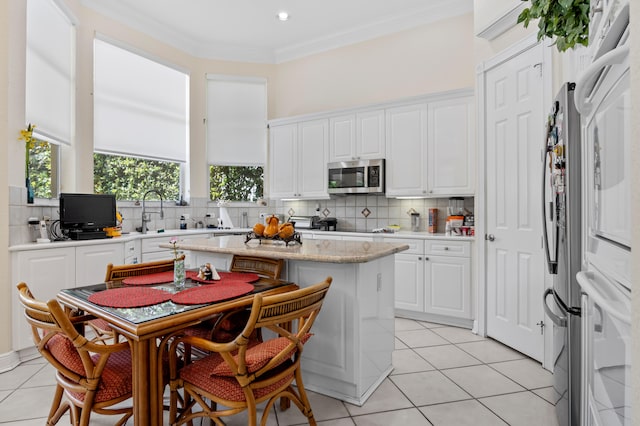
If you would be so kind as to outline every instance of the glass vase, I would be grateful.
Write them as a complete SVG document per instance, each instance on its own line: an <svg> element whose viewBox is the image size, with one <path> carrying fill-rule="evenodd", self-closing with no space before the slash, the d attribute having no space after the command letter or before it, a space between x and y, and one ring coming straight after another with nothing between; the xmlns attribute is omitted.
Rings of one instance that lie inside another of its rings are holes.
<svg viewBox="0 0 640 426"><path fill-rule="evenodd" d="M186 276L185 267L185 262L184 258L174 259L174 284L176 289L179 290L183 289L185 285Z"/></svg>
<svg viewBox="0 0 640 426"><path fill-rule="evenodd" d="M33 204L34 202L34 189L30 181L30 177L26 177L27 200L28 205L29 204Z"/></svg>

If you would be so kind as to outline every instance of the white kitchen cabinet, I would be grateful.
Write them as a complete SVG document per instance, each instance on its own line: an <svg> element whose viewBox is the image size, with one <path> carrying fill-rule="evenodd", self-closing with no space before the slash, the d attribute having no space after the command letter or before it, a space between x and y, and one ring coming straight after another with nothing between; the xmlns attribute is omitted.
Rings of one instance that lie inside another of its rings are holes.
<svg viewBox="0 0 640 426"><path fill-rule="evenodd" d="M73 246L64 248L56 248L20 251L12 253L12 285L16 286L20 282L27 283L35 298L44 301L56 298L59 291L65 288L74 288L76 284L76 250ZM18 299L17 290L14 286L12 290L12 344L14 350L21 350L33 346L31 330L23 315L23 311ZM106 269L103 265L102 277L99 281L103 280Z"/></svg>
<svg viewBox="0 0 640 426"><path fill-rule="evenodd" d="M376 110L330 118L329 158L329 162L362 160L363 159L377 159L384 158L385 154L385 119L384 110Z"/></svg>
<svg viewBox="0 0 640 426"><path fill-rule="evenodd" d="M471 303L471 243L467 241L435 240L402 240L409 245L411 249L395 255L395 301L396 315L420 320L441 322L470 327L472 318Z"/></svg>
<svg viewBox="0 0 640 426"><path fill-rule="evenodd" d="M311 199L329 199L327 188L327 170L329 130L328 119L321 119L280 126L273 126L270 130L270 153L269 157L270 197L276 199L288 198Z"/></svg>
<svg viewBox="0 0 640 426"><path fill-rule="evenodd" d="M386 193L387 197L406 196L427 196L426 175L426 154L428 111L426 102L418 104L386 109Z"/></svg>
<svg viewBox="0 0 640 426"><path fill-rule="evenodd" d="M124 264L134 264L141 263L141 244L139 239L128 241L124 242Z"/></svg>
<svg viewBox="0 0 640 426"><path fill-rule="evenodd" d="M474 113L472 97L460 98L429 103L428 108L428 132L427 155L427 191L430 196L473 195L475 186Z"/></svg>
<svg viewBox="0 0 640 426"><path fill-rule="evenodd" d="M120 265L124 263L124 244L120 243L112 243L110 244L89 245L76 247L76 286L82 286L99 283L103 282L106 274L106 266L110 263L116 265Z"/></svg>
<svg viewBox="0 0 640 426"><path fill-rule="evenodd" d="M386 109L386 195L391 197L402 196L417 196L421 197L473 195L475 187L475 165L473 96L456 96Z"/></svg>

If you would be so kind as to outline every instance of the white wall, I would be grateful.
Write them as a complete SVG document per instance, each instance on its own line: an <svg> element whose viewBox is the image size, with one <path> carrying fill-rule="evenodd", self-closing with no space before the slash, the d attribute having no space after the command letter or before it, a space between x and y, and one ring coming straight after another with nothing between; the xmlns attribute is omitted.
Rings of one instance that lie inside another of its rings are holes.
<svg viewBox="0 0 640 426"><path fill-rule="evenodd" d="M640 116L640 50L638 43L640 39L640 6L637 1L631 1L631 38L633 43L631 53L631 77L632 99L632 117L636 117L632 122L632 146L632 184L632 212L640 212L640 143L640 120L636 119ZM638 244L640 240L640 226L636 225L633 229L632 242L633 249L632 254L633 260L632 281L634 288L632 295L632 338L633 342L632 353L632 382L634 391L633 398L633 414L635 419L634 424L638 424L640 415L640 371L640 327L636 325L640 324L640 291L638 291L640 279L640 252Z"/></svg>

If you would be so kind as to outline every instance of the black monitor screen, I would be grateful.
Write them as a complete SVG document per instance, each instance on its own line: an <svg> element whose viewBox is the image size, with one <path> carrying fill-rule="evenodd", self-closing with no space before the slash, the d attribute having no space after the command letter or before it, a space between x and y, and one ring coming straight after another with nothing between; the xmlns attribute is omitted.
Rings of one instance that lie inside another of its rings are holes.
<svg viewBox="0 0 640 426"><path fill-rule="evenodd" d="M62 229L102 230L102 228L116 226L116 199L114 195L96 194L62 193L60 196L60 225Z"/></svg>

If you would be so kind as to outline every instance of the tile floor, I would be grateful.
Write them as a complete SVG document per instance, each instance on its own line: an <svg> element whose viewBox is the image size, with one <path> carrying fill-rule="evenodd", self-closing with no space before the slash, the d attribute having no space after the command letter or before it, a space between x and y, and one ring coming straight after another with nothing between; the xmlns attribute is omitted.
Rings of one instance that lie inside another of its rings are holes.
<svg viewBox="0 0 640 426"><path fill-rule="evenodd" d="M362 407L356 406L318 394L309 393L316 420L320 426L387 426L391 425L414 426L430 425L457 426L472 425L557 426L554 405L558 398L552 388L552 375L537 363L503 345L492 340L479 337L464 329L397 318L396 323L396 350L393 355L394 370ZM0 423L21 426L44 425L54 389L53 369L40 359L24 363L11 371L0 374ZM305 419L293 405L289 411L270 413L269 426L282 426L305 424ZM103 426L114 424L114 417L93 414L91 425ZM228 425L244 425L247 421L239 415L228 420ZM68 416L58 423L68 424Z"/></svg>

